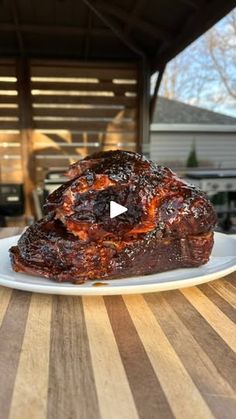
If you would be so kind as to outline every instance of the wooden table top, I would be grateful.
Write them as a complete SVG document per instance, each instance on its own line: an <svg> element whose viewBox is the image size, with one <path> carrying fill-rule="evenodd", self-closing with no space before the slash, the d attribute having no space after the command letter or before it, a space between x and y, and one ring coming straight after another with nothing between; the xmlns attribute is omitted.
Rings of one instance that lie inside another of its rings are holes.
<svg viewBox="0 0 236 419"><path fill-rule="evenodd" d="M135 419L164 419L177 418L181 419L236 418L236 410L236 272L222 279L196 287L174 291L141 295L94 297L75 297L34 294L0 287L0 417L14 419ZM0 229L0 238L19 233L19 228Z"/></svg>

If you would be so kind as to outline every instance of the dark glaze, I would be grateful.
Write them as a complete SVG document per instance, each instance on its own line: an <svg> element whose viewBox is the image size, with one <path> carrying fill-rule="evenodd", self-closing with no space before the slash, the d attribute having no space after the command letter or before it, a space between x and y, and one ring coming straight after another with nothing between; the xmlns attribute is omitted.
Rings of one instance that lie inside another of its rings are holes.
<svg viewBox="0 0 236 419"><path fill-rule="evenodd" d="M127 241L115 241L107 240L95 242L84 242L67 232L60 221L46 218L29 227L19 240L18 245L11 248L10 252L14 270L35 275L40 275L61 282L72 282L80 284L87 280L97 280L117 278L128 276L144 275L181 267L199 266L208 261L213 243L213 233L196 236L189 236L180 239L172 237L166 238L158 238L154 232L146 234L145 236Z"/></svg>
<svg viewBox="0 0 236 419"><path fill-rule="evenodd" d="M207 262L213 245L213 237L212 230L216 222L216 218L213 208L204 193L180 180L170 169L157 165L136 153L117 151L98 153L71 166L68 172L70 180L49 196L46 208L48 215L28 229L20 239L18 245L10 250L13 267L16 271L22 271L43 276L59 281L82 283L87 280L118 278L130 275L143 275L180 267L197 266ZM111 220L109 216L109 204L112 199L128 208L127 212Z"/></svg>
<svg viewBox="0 0 236 419"><path fill-rule="evenodd" d="M132 236L138 234L143 234L159 227L163 235L174 235L181 237L187 234L199 234L209 232L217 220L212 206L203 193L193 186L188 185L177 177L170 169L155 164L137 153L113 151L111 152L94 154L90 160L80 161L70 169L76 177L58 190L49 196L46 209L56 211L56 217L62 221L73 234L77 235L82 240L97 239L106 237L108 233L114 237ZM109 207L111 199L128 208L127 212L113 219L109 218Z"/></svg>

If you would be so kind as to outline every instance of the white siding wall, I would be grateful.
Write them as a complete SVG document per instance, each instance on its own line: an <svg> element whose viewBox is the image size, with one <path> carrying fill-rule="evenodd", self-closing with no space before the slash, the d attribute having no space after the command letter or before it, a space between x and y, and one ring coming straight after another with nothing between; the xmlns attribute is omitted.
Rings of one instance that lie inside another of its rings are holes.
<svg viewBox="0 0 236 419"><path fill-rule="evenodd" d="M179 163L185 164L192 146L193 142L195 142L197 153L197 157L200 163L205 163L209 162L212 167L236 168L236 133L230 132L223 133L211 132L207 133L199 132L171 132L151 131L150 136L150 155L151 159L161 164L168 164L169 161L173 167Z"/></svg>

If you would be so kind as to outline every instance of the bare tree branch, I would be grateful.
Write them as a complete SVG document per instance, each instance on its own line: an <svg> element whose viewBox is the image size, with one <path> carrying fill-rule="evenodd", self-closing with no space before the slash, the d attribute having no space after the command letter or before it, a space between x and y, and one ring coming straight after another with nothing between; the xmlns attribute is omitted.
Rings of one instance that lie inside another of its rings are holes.
<svg viewBox="0 0 236 419"><path fill-rule="evenodd" d="M160 93L164 96L170 99L176 99L187 103L209 107L212 109L222 109L222 105L232 107L236 96L236 8L213 28L168 64L164 75Z"/></svg>

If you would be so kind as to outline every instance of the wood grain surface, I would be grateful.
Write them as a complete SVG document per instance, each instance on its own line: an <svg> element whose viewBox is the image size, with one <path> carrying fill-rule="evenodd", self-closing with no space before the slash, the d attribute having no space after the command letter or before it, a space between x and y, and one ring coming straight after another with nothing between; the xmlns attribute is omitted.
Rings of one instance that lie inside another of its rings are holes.
<svg viewBox="0 0 236 419"><path fill-rule="evenodd" d="M236 272L224 278L196 287L173 291L140 295L95 297L74 297L34 294L0 287L0 419L23 419L162 419L235 419L236 412ZM20 229L7 228L0 230L0 238L20 233Z"/></svg>

